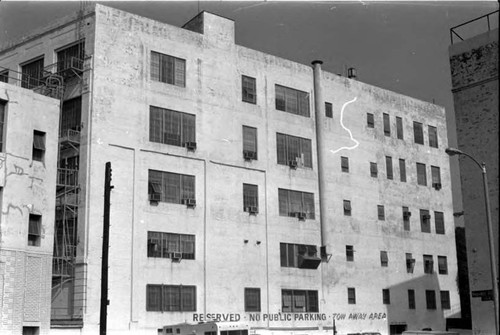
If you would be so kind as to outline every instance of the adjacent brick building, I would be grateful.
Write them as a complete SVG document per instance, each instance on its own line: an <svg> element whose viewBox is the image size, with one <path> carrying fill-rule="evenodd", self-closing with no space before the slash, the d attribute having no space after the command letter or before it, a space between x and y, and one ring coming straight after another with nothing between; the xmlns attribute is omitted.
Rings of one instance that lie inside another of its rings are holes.
<svg viewBox="0 0 500 335"><path fill-rule="evenodd" d="M43 59L44 74L58 75L64 83L60 129L60 153L56 212L66 219L56 220L55 230L75 232L66 240L56 239L56 244L70 247L70 253L55 247L52 307L52 331L97 333L99 325L100 277L105 162L111 162L112 172L108 332L156 334L163 325L219 319L248 323L257 334L331 332L334 321L340 334L364 331L398 334L405 329L445 329L445 318L459 314L451 191L444 108L323 71L320 60L306 66L234 44L234 21L204 11L180 28L97 4L95 9L57 23L40 33L0 52L0 66L22 72L27 62Z"/></svg>

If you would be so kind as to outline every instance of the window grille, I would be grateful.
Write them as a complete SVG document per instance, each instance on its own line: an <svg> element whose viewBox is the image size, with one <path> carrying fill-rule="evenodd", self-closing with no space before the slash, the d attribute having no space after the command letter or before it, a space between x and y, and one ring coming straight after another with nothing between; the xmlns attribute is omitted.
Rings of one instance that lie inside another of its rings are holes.
<svg viewBox="0 0 500 335"><path fill-rule="evenodd" d="M352 209L351 208L351 204L350 200L343 200L343 205L344 215L347 216L351 216Z"/></svg>
<svg viewBox="0 0 500 335"><path fill-rule="evenodd" d="M68 69L83 70L83 61L85 57L85 47L84 40L78 43L63 49L57 52L57 71L60 72Z"/></svg>
<svg viewBox="0 0 500 335"><path fill-rule="evenodd" d="M275 106L277 110L283 111L294 114L303 116L308 117L310 116L309 103L309 94L305 92L282 86L275 84Z"/></svg>
<svg viewBox="0 0 500 335"><path fill-rule="evenodd" d="M349 171L349 158L347 157L343 157L342 155L341 160L341 171L344 172L348 173Z"/></svg>
<svg viewBox="0 0 500 335"><path fill-rule="evenodd" d="M417 175L417 183L418 185L427 186L426 168L425 164L420 163L416 163Z"/></svg>
<svg viewBox="0 0 500 335"><path fill-rule="evenodd" d="M22 81L21 86L24 88L31 89L37 87L41 85L41 80L43 76L44 60L42 56L41 58L37 59L26 64L21 67L22 77Z"/></svg>
<svg viewBox="0 0 500 335"><path fill-rule="evenodd" d="M403 126L403 122L401 117L396 117L396 124L397 138L403 140L404 138Z"/></svg>
<svg viewBox="0 0 500 335"><path fill-rule="evenodd" d="M388 256L387 251L380 251L380 256L381 266L384 267L388 267Z"/></svg>
<svg viewBox="0 0 500 335"><path fill-rule="evenodd" d="M282 312L286 313L295 312L319 312L318 303L318 292L314 290L282 290Z"/></svg>
<svg viewBox="0 0 500 335"><path fill-rule="evenodd" d="M418 144L424 144L423 127L422 123L416 122L414 120L413 124L414 136L414 142Z"/></svg>
<svg viewBox="0 0 500 335"><path fill-rule="evenodd" d="M251 157L251 159L257 159L257 128L247 126L243 126L243 150L244 158L249 157Z"/></svg>
<svg viewBox="0 0 500 335"><path fill-rule="evenodd" d="M377 178L378 174L378 170L377 163L373 162L370 162L370 173L371 177L376 178Z"/></svg>
<svg viewBox="0 0 500 335"><path fill-rule="evenodd" d="M436 234L445 234L444 215L444 213L435 211L434 214L435 220L435 224Z"/></svg>
<svg viewBox="0 0 500 335"><path fill-rule="evenodd" d="M183 59L167 55L152 51L151 54L151 80L158 81L174 85L176 86L185 87L185 81L186 69L185 60Z"/></svg>
<svg viewBox="0 0 500 335"><path fill-rule="evenodd" d="M147 284L146 301L146 311L177 312L181 311L188 312L196 311L196 286L170 285L155 285Z"/></svg>
<svg viewBox="0 0 500 335"><path fill-rule="evenodd" d="M261 310L260 293L260 288L245 288L244 291L245 311L248 312L260 312Z"/></svg>
<svg viewBox="0 0 500 335"><path fill-rule="evenodd" d="M346 261L350 261L350 262L354 261L354 250L352 245L346 245Z"/></svg>
<svg viewBox="0 0 500 335"><path fill-rule="evenodd" d="M425 210L421 209L420 212L421 231L422 232L426 233L430 233L431 232L430 215L428 210Z"/></svg>
<svg viewBox="0 0 500 335"><path fill-rule="evenodd" d="M167 172L153 170L149 170L148 183L149 181L149 193L150 199L159 194L159 200L157 201L181 204L185 204L188 199L195 199L195 176L189 175L185 175Z"/></svg>
<svg viewBox="0 0 500 335"><path fill-rule="evenodd" d="M374 128L374 115L371 113L367 113L367 127L370 128Z"/></svg>
<svg viewBox="0 0 500 335"><path fill-rule="evenodd" d="M442 186L441 182L440 169L440 168L435 166L431 166L431 170L432 186L434 188L437 190L440 190Z"/></svg>
<svg viewBox="0 0 500 335"><path fill-rule="evenodd" d="M251 77L245 76L243 74L242 79L242 101L247 102L254 104L256 104L256 79Z"/></svg>
<svg viewBox="0 0 500 335"><path fill-rule="evenodd" d="M384 135L386 136L390 136L391 131L390 130L390 118L388 114L384 113L383 114L383 125Z"/></svg>
<svg viewBox="0 0 500 335"><path fill-rule="evenodd" d="M0 100L0 152L3 152L4 150L4 130L5 124L6 106L6 102Z"/></svg>
<svg viewBox="0 0 500 335"><path fill-rule="evenodd" d="M38 161L42 162L44 161L45 149L45 132L34 130L33 137L33 144L32 159Z"/></svg>
<svg viewBox="0 0 500 335"><path fill-rule="evenodd" d="M401 182L405 182L407 181L406 174L406 169L405 160L403 159L399 159L399 164L400 176L400 180Z"/></svg>
<svg viewBox="0 0 500 335"><path fill-rule="evenodd" d="M312 157L311 140L309 139L283 134L277 133L277 154L278 164L288 165L293 161L297 162L298 166L312 168Z"/></svg>
<svg viewBox="0 0 500 335"><path fill-rule="evenodd" d="M383 300L383 304L390 304L390 290L388 289L383 289L382 292Z"/></svg>
<svg viewBox="0 0 500 335"><path fill-rule="evenodd" d="M314 194L305 192L283 189L278 189L279 201L279 215L282 216L296 217L300 213L305 213L306 219L315 219Z"/></svg>
<svg viewBox="0 0 500 335"><path fill-rule="evenodd" d="M325 102L325 116L329 118L333 118L333 111L332 104L328 102Z"/></svg>
<svg viewBox="0 0 500 335"><path fill-rule="evenodd" d="M28 236L28 245L31 246L40 246L41 234L41 215L31 214L29 214Z"/></svg>
<svg viewBox="0 0 500 335"><path fill-rule="evenodd" d="M173 233L153 232L149 231L148 234L148 245L147 256L154 258L172 258L174 253L181 253L183 259L187 259L191 260L195 259L195 235L179 234Z"/></svg>
<svg viewBox="0 0 500 335"><path fill-rule="evenodd" d="M450 296L450 295L449 291L440 291L441 308L444 309L451 309Z"/></svg>
<svg viewBox="0 0 500 335"><path fill-rule="evenodd" d="M387 179L393 180L393 170L392 157L388 156L386 156L386 169Z"/></svg>
<svg viewBox="0 0 500 335"><path fill-rule="evenodd" d="M415 299L415 291L416 290L410 289L408 291L408 305L409 309L414 309L416 308Z"/></svg>
<svg viewBox="0 0 500 335"><path fill-rule="evenodd" d="M436 309L436 302L435 291L433 290L426 290L426 301L427 309L431 309L432 310Z"/></svg>
<svg viewBox="0 0 500 335"><path fill-rule="evenodd" d="M356 304L356 299L355 288L348 288L348 304Z"/></svg>
<svg viewBox="0 0 500 335"><path fill-rule="evenodd" d="M406 231L410 231L410 219L411 213L409 212L409 208L405 206L403 206L402 209L403 222L404 230Z"/></svg>
<svg viewBox="0 0 500 335"><path fill-rule="evenodd" d="M377 205L378 220L385 220L385 209L383 205Z"/></svg>
<svg viewBox="0 0 500 335"><path fill-rule="evenodd" d="M413 273L414 269L415 261L413 258L411 253L406 253L406 265L407 273Z"/></svg>
<svg viewBox="0 0 500 335"><path fill-rule="evenodd" d="M432 126L428 126L429 145L431 147L438 148L438 143L437 128Z"/></svg>
<svg viewBox="0 0 500 335"><path fill-rule="evenodd" d="M423 255L424 269L424 273L428 274L432 274L433 272L433 256L431 255Z"/></svg>
<svg viewBox="0 0 500 335"><path fill-rule="evenodd" d="M152 106L150 106L150 141L178 146L185 146L189 143L196 143L196 128L195 123L196 119L195 115L175 111Z"/></svg>
<svg viewBox="0 0 500 335"><path fill-rule="evenodd" d="M243 184L243 209L245 212L254 213L258 213L258 186L256 185L247 184Z"/></svg>
<svg viewBox="0 0 500 335"><path fill-rule="evenodd" d="M4 82L7 83L8 81L9 71L7 70L2 70L4 71L0 71L0 82Z"/></svg>
<svg viewBox="0 0 500 335"><path fill-rule="evenodd" d="M448 274L447 256L438 256L438 273L441 274L445 275Z"/></svg>

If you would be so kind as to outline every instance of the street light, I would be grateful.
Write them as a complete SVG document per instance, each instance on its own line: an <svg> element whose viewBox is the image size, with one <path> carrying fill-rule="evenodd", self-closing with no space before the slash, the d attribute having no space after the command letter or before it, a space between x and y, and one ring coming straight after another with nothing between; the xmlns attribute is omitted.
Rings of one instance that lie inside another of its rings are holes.
<svg viewBox="0 0 500 335"><path fill-rule="evenodd" d="M490 211L490 203L488 187L486 170L486 166L484 162L480 163L473 157L466 153L454 148L448 148L444 151L450 156L459 155L467 156L472 160L478 165L482 172L486 213L488 233L490 260L491 271L492 287L494 307L495 319L495 326L496 334L499 334L499 302L498 289L497 276L496 261L494 245L493 229Z"/></svg>

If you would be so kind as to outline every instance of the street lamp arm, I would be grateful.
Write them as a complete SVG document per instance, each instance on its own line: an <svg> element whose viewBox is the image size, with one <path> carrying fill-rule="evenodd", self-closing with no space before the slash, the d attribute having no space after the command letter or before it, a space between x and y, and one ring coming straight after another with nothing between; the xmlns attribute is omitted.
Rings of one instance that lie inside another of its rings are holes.
<svg viewBox="0 0 500 335"><path fill-rule="evenodd" d="M448 148L444 151L450 156L457 155L463 155L468 157L476 163L483 172L484 173L486 172L485 163L481 163L472 156L467 153L457 149L453 148Z"/></svg>

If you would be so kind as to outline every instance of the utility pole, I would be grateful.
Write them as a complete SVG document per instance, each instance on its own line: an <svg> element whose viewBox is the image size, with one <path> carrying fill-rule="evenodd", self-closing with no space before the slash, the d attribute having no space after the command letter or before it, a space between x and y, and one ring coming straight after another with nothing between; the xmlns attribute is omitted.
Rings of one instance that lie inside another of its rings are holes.
<svg viewBox="0 0 500 335"><path fill-rule="evenodd" d="M107 321L107 307L109 303L108 296L108 259L109 239L110 217L110 200L111 190L113 187L111 184L111 178L112 172L111 167L111 163L107 162L105 165L104 197L104 206L103 229L102 257L101 268L101 291L100 314L100 335L106 335Z"/></svg>

